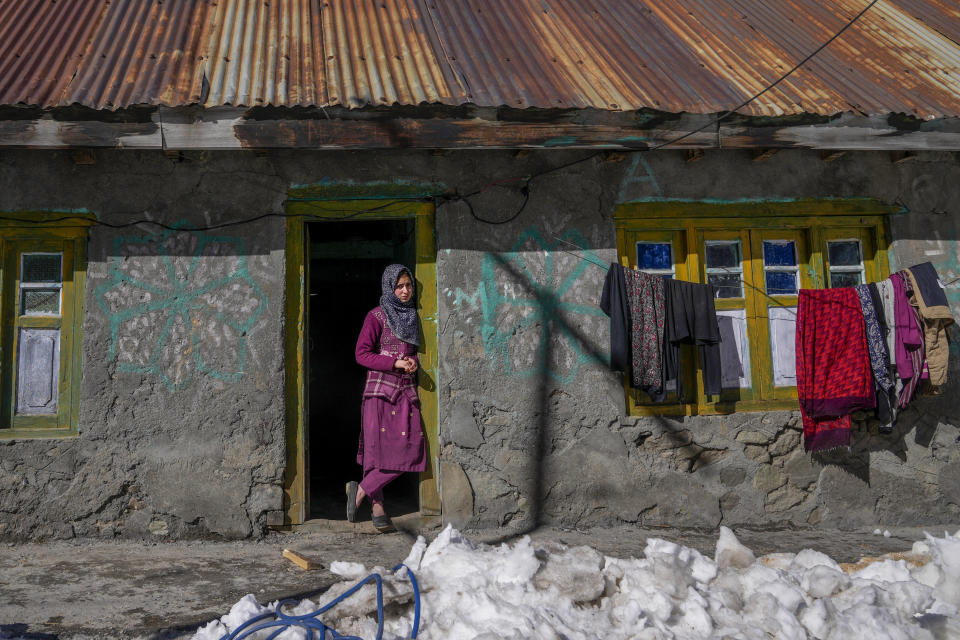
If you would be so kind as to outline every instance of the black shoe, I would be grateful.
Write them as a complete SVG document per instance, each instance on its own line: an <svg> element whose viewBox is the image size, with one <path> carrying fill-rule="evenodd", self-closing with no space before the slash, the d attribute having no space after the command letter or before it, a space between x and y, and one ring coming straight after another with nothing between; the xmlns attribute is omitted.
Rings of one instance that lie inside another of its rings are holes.
<svg viewBox="0 0 960 640"><path fill-rule="evenodd" d="M356 522L356 517L357 507L356 500L359 486L356 481L351 481L346 484L346 494L347 498L346 507L346 517L349 522Z"/></svg>
<svg viewBox="0 0 960 640"><path fill-rule="evenodd" d="M388 533L396 531L390 518L386 514L381 516L372 516L372 522L377 531L381 533Z"/></svg>

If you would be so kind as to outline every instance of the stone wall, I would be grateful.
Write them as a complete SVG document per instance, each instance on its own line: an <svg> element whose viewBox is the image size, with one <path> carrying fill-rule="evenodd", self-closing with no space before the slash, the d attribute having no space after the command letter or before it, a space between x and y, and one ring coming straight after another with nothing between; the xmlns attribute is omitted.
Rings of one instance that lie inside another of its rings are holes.
<svg viewBox="0 0 960 640"><path fill-rule="evenodd" d="M718 524L849 528L960 522L958 353L954 347L945 395L921 400L903 415L894 435L879 435L868 417L857 422L851 451L812 456L803 454L796 412L773 412L679 419L626 417L621 379L607 370L608 320L597 307L604 271L577 256L603 264L616 259L612 213L616 203L647 199L782 199L806 197L868 197L903 204L905 213L891 218L894 266L930 259L946 279L959 277L960 166L954 154L922 153L900 162L888 153L858 152L827 162L816 152L784 151L757 163L748 151L708 151L694 162L681 150L640 155L600 154L532 181L526 206L519 182L502 179L532 174L591 155L581 151L518 152L189 152L173 159L154 152L93 151L93 164L78 164L72 152L5 151L0 157L0 210L86 209L112 225L143 218L193 227L281 212L291 185L332 184L369 193L380 185L428 184L465 194L492 184L472 199L473 213L462 203L441 204L437 211L440 371L440 477L446 518L462 525L524 527L538 521L577 527L618 522L711 528ZM281 509L284 462L284 220L277 217L212 231L93 227L90 235L79 437L60 440L0 440L0 537L10 539L104 535L159 539L200 536L245 537L262 532L269 513ZM960 309L960 289L947 290L953 309Z"/></svg>

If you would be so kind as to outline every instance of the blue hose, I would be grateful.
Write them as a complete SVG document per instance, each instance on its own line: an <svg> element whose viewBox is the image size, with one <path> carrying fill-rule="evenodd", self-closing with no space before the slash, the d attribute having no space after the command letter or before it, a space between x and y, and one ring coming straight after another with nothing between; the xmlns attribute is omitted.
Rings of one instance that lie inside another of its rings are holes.
<svg viewBox="0 0 960 640"><path fill-rule="evenodd" d="M329 603L310 613L299 615L290 615L283 612L283 607L289 604L296 604L296 599L286 599L279 602L276 607L276 611L265 613L247 620L232 632L223 636L218 640L242 640L259 631L274 627L278 627L266 640L273 640L286 629L293 627L299 627L308 631L308 638L314 638L313 632L318 631L320 640L326 640L328 630L334 639L351 640L363 640L354 636L344 636L317 619L319 615L331 609L370 582L375 582L377 589L377 613L378 627L376 640L382 640L384 621L383 610L382 577L375 573L368 576ZM402 563L393 567L394 573L402 567L406 569L414 593L414 616L410 639L415 640L418 634L420 618L420 596L419 587L413 572Z"/></svg>

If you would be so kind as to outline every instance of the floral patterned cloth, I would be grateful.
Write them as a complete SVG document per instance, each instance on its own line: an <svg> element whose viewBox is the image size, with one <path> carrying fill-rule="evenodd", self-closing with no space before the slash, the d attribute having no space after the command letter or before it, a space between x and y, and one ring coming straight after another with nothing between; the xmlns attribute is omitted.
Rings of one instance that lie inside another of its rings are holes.
<svg viewBox="0 0 960 640"><path fill-rule="evenodd" d="M867 344L872 372L876 383L884 392L888 392L893 385L889 372L889 355L887 351L886 339L880 327L868 285L859 285L855 287L859 300L864 320Z"/></svg>
<svg viewBox="0 0 960 640"><path fill-rule="evenodd" d="M628 303L631 353L631 385L653 395L661 395L663 384L663 369L662 350L665 314L664 307L664 283L661 276L649 274L632 269L625 269L624 273Z"/></svg>

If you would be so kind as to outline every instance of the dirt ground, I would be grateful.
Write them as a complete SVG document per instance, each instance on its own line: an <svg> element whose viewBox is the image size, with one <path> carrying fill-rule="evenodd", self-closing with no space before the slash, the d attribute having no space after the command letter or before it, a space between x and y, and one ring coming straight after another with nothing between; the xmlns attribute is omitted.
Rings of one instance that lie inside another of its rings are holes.
<svg viewBox="0 0 960 640"><path fill-rule="evenodd" d="M262 603L285 598L310 598L323 603L322 592L340 579L329 572L330 561L338 560L390 567L404 559L419 532L430 540L440 532L439 522L419 522L391 534L377 535L367 523L272 533L260 541L226 542L137 542L92 540L0 545L0 640L78 640L110 638L165 640L190 637L199 626L226 613L234 602L250 592ZM795 552L807 547L822 551L842 563L910 548L915 540L924 538L922 529L895 529L888 538L871 532L735 530L740 540L759 555L774 552ZM685 544L713 557L718 532L622 527L587 530L542 528L529 533L534 542L559 542L569 546L589 545L612 557L640 556L648 537L657 537ZM493 544L513 541L519 534L496 530L465 532L472 540ZM292 549L320 566L306 571L281 556L283 549ZM931 534L944 535L943 527L929 527Z"/></svg>

